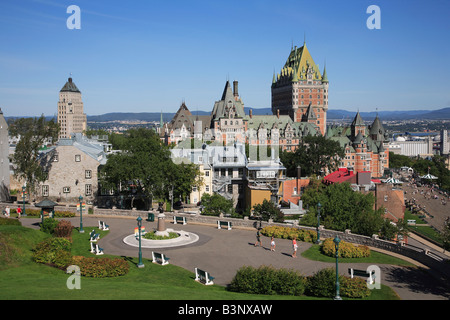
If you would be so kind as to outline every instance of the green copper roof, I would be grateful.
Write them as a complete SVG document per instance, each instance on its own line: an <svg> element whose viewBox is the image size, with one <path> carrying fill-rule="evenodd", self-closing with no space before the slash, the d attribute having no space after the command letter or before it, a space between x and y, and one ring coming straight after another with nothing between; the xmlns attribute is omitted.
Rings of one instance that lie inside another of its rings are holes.
<svg viewBox="0 0 450 320"><path fill-rule="evenodd" d="M326 70L326 66L324 66L324 70L322 76L322 82L327 82L327 83L329 82L327 76Z"/></svg>
<svg viewBox="0 0 450 320"><path fill-rule="evenodd" d="M74 83L72 82L72 78L70 77L69 76L68 80L64 86L60 91L61 92L76 92L81 93Z"/></svg>

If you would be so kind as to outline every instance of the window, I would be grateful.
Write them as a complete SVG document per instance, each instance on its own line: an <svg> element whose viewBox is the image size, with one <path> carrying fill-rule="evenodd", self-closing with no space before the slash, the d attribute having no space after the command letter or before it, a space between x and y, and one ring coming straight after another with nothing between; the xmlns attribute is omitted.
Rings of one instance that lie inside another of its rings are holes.
<svg viewBox="0 0 450 320"><path fill-rule="evenodd" d="M210 191L209 185L206 185L205 187L205 191L208 192Z"/></svg>
<svg viewBox="0 0 450 320"><path fill-rule="evenodd" d="M208 177L209 177L210 173L209 169L208 171L205 171L205 176Z"/></svg>
<svg viewBox="0 0 450 320"><path fill-rule="evenodd" d="M296 195L297 193L297 187L294 187L293 190L293 194Z"/></svg>
<svg viewBox="0 0 450 320"><path fill-rule="evenodd" d="M87 179L91 179L92 177L92 171L90 170L85 170L85 178Z"/></svg>
<svg viewBox="0 0 450 320"><path fill-rule="evenodd" d="M388 201L388 197L386 194L384 197L384 201L387 202Z"/></svg>
<svg viewBox="0 0 450 320"><path fill-rule="evenodd" d="M43 185L42 188L42 196L47 197L49 194L49 186L47 185Z"/></svg>
<svg viewBox="0 0 450 320"><path fill-rule="evenodd" d="M76 162L80 162L81 160L81 155L75 155L75 160Z"/></svg>
<svg viewBox="0 0 450 320"><path fill-rule="evenodd" d="M195 186L193 186L192 189L193 192L196 192L197 191L197 187Z"/></svg>
<svg viewBox="0 0 450 320"><path fill-rule="evenodd" d="M92 195L92 185L90 184L86 184L85 186L85 190L86 196L88 196Z"/></svg>
<svg viewBox="0 0 450 320"><path fill-rule="evenodd" d="M70 193L70 187L63 187L63 193Z"/></svg>

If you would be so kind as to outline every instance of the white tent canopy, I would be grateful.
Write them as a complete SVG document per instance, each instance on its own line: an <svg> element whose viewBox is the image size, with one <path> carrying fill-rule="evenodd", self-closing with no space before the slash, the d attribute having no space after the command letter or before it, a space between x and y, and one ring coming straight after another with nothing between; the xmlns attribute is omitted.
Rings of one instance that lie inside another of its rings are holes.
<svg viewBox="0 0 450 320"><path fill-rule="evenodd" d="M428 173L428 174L418 177L421 179L437 179L439 178L435 176Z"/></svg>

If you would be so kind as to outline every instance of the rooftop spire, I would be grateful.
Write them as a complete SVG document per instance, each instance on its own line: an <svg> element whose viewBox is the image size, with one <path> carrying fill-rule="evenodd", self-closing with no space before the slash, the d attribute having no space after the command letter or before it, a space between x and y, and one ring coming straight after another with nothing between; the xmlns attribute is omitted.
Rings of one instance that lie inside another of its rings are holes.
<svg viewBox="0 0 450 320"><path fill-rule="evenodd" d="M327 77L326 68L326 62L325 60L324 66L324 70L322 76L322 82L326 82L327 83L329 82Z"/></svg>

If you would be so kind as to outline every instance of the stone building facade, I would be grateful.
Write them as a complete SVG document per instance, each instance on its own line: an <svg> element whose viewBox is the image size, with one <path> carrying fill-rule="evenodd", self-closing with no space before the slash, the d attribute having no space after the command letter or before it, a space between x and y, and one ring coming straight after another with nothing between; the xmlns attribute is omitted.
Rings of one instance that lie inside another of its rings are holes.
<svg viewBox="0 0 450 320"><path fill-rule="evenodd" d="M98 171L100 165L106 164L106 154L101 143L94 142L89 140L80 134L76 134L69 139L60 139L55 147L49 149L42 153L40 160L48 175L47 180L40 184L37 194L37 198L47 198L54 201L62 203L77 203L80 196L88 203L94 202L96 196L98 191Z"/></svg>

